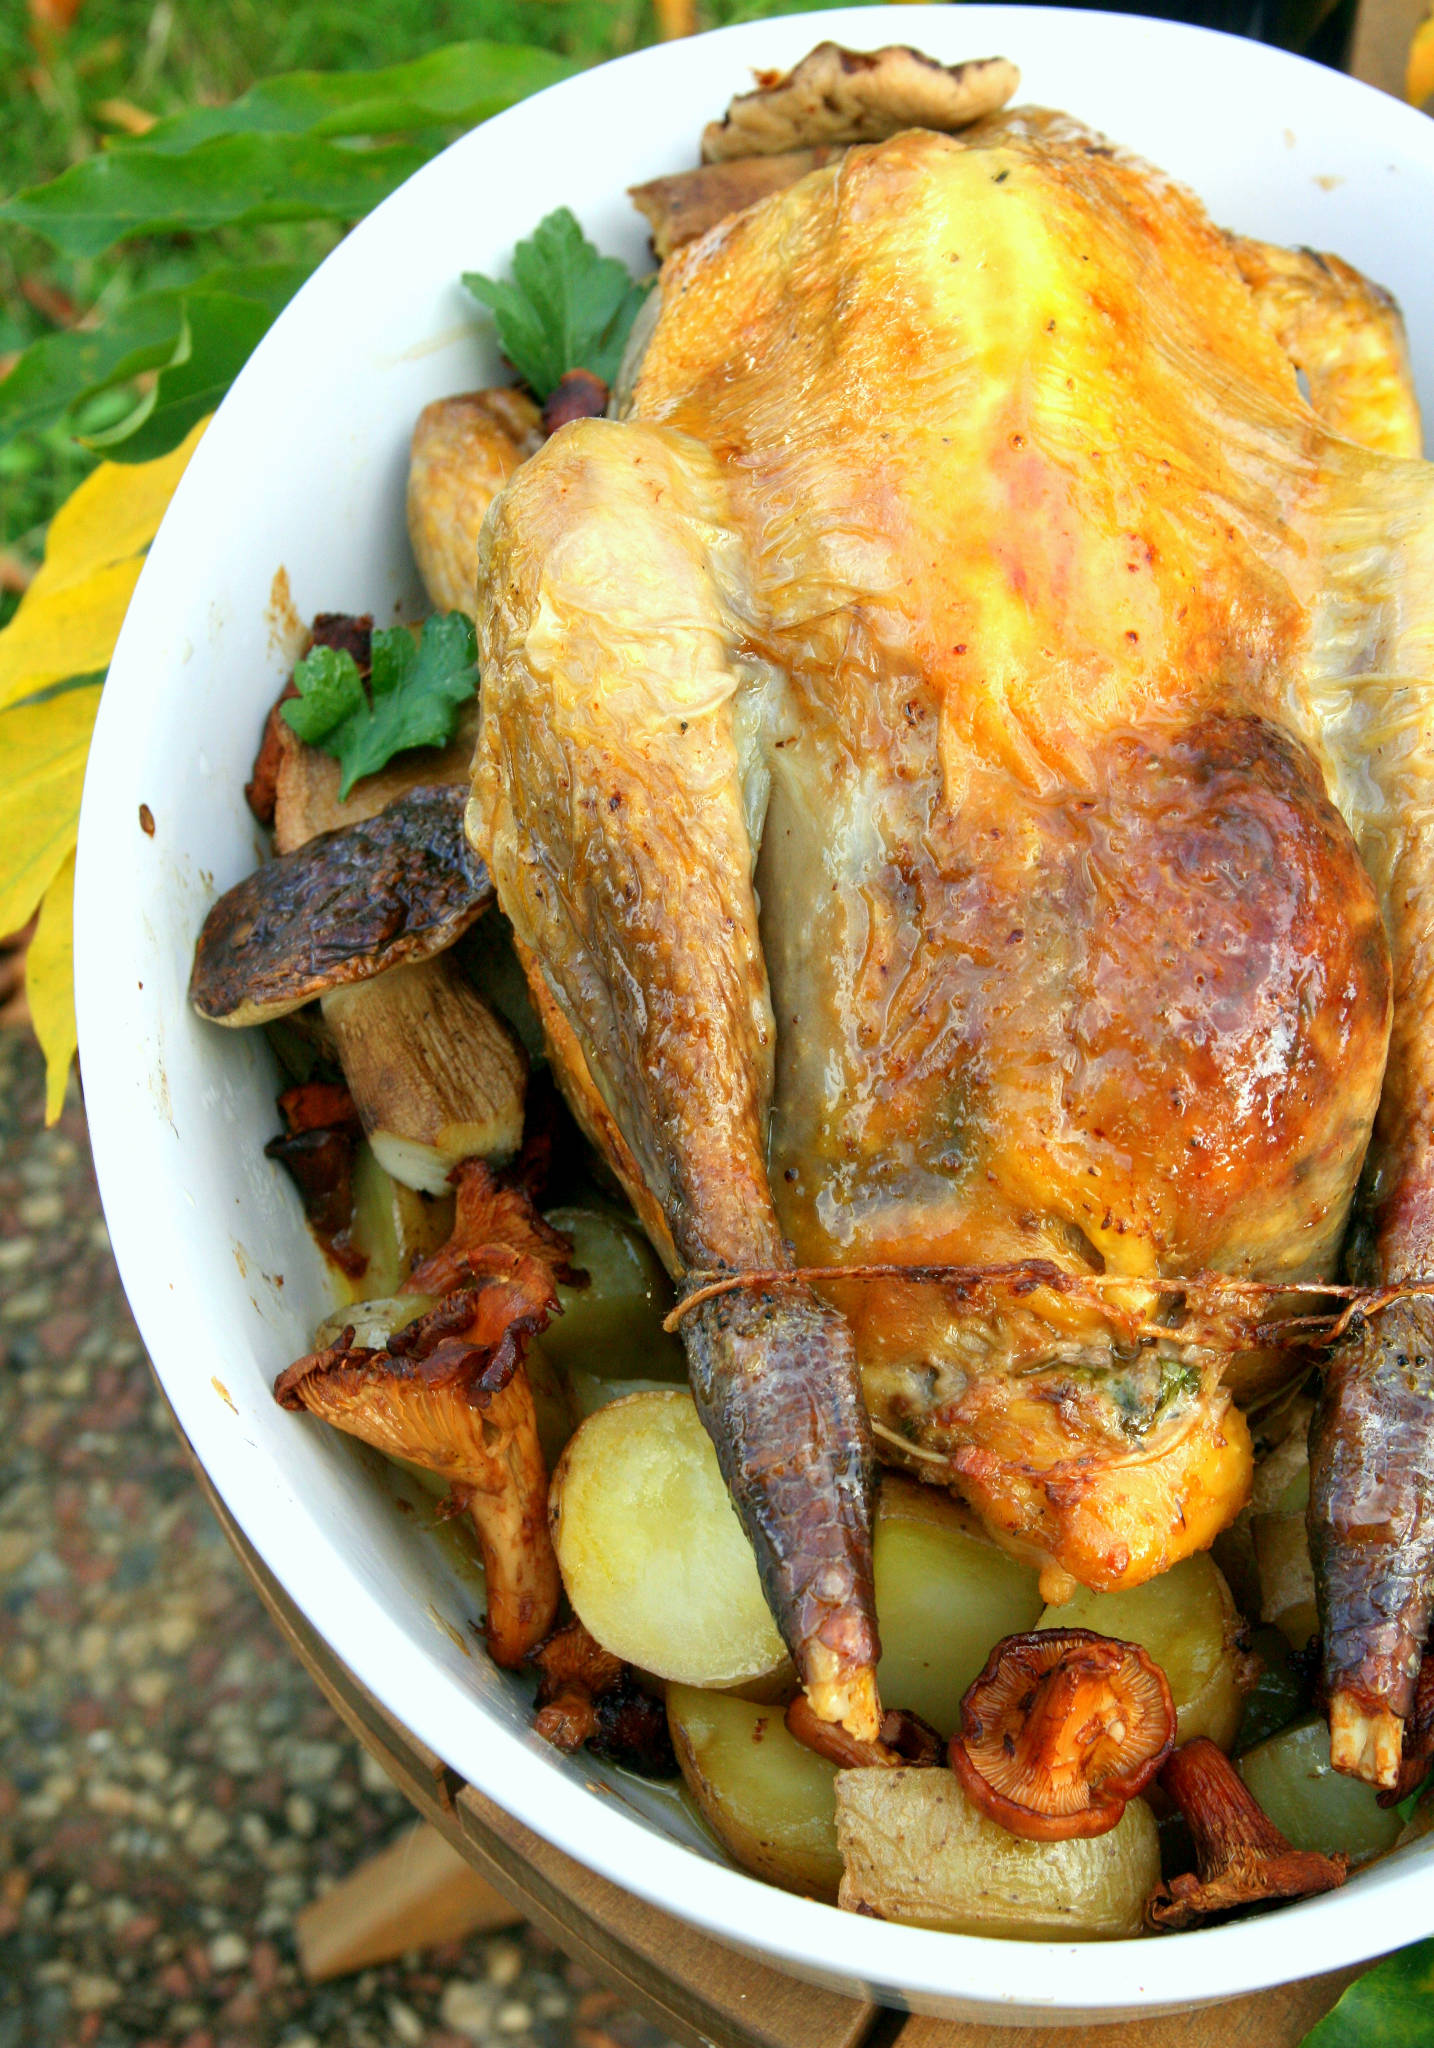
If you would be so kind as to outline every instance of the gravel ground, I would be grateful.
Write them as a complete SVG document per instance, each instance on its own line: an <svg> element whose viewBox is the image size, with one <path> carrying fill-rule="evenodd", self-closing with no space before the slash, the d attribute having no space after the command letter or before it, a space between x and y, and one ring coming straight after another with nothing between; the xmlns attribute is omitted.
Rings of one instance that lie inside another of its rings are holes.
<svg viewBox="0 0 1434 2048"><path fill-rule="evenodd" d="M529 1930L455 1944L316 1989L299 1979L291 1931L296 1911L407 1826L412 1813L283 1649L195 1487L152 1381L111 1260L75 1088L58 1127L42 1131L40 1058L27 1037L0 1029L0 2048L460 2048L490 2042L522 2048L662 2048L663 2037Z"/></svg>

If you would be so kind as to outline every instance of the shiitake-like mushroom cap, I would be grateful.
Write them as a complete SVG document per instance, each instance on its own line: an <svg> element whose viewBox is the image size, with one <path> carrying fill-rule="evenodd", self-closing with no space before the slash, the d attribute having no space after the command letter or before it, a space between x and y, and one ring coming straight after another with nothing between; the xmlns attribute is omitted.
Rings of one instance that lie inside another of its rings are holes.
<svg viewBox="0 0 1434 2048"><path fill-rule="evenodd" d="M202 1016L225 1025L253 1025L284 1015L329 990L371 977L393 966L430 957L455 942L493 898L487 867L471 852L462 827L467 792L459 785L412 788L372 818L313 838L301 847L260 867L215 902L200 932L190 984L190 999Z"/></svg>
<svg viewBox="0 0 1434 2048"><path fill-rule="evenodd" d="M1158 1665L1137 1645L1074 1628L1013 1635L1000 1642L963 1698L961 1727L950 1743L950 1763L968 1793L990 1817L1027 1839L1049 1840L1102 1834L1117 1825L1126 1803L1157 1774L1174 1744L1175 1714L1168 1683Z"/></svg>

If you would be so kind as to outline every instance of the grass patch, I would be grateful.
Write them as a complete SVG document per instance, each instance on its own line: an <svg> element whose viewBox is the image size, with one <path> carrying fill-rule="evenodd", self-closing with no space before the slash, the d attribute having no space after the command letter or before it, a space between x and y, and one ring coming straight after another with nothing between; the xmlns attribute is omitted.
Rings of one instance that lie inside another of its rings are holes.
<svg viewBox="0 0 1434 2048"><path fill-rule="evenodd" d="M136 115L158 117L235 98L261 77L297 69L366 69L401 61L471 37L534 44L588 64L622 54L656 37L651 0L388 0L358 7L335 0L231 0L221 9L204 0L85 0L68 34L40 45L32 40L25 6L14 0L0 11L0 78L5 81L0 140L0 194L44 181L102 147ZM338 229L306 225L139 240L102 259L68 262L27 232L0 234L0 361L77 314L109 310L135 291L185 285L223 261L279 261L320 256L338 237ZM21 438L0 452L0 626L14 610L18 577L39 561L48 518L96 461L67 429ZM698 0L703 27L802 10L803 0ZM75 425L92 434L121 418L133 398L112 391L95 397Z"/></svg>

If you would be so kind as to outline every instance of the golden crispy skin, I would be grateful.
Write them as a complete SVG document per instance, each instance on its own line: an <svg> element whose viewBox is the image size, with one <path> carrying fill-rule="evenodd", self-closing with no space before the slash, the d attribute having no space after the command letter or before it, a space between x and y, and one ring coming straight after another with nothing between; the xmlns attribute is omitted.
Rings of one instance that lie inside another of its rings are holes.
<svg viewBox="0 0 1434 2048"><path fill-rule="evenodd" d="M490 620L474 813L496 885L686 1266L783 1262L769 1240L789 1238L800 1264L1048 1259L1068 1271L1129 1280L1106 1315L1085 1295L1039 1291L975 1319L937 1290L890 1282L829 1285L853 1333L883 1454L966 1492L999 1535L1092 1585L1135 1584L1207 1541L1242 1504L1251 1454L1216 1358L1120 1324L1169 1301L1140 1283L1212 1269L1275 1283L1333 1273L1377 1107L1390 1039L1392 940L1396 1055L1381 1113L1394 1202L1421 1204L1427 1135L1425 814L1417 789L1434 627L1434 490L1429 469L1335 439L1301 396L1293 363L1229 246L1187 193L1053 122L976 145L918 132L856 150L719 226L669 260L629 419L561 433L498 501L480 581ZM670 721L636 752L592 733L552 764L555 692L662 702ZM695 640L658 632L653 619L722 619L731 693L690 754L677 699L704 671ZM575 825L604 801L605 940L570 911ZM747 834L699 844L690 827L719 771ZM732 1028L764 964L776 1043ZM1380 704L1394 738L1376 774L1360 727ZM662 449L663 479L635 520L632 495ZM678 1106L654 1148L653 1091ZM680 1017L665 995L674 977L699 1000ZM562 594L533 581L556 558Z"/></svg>
<svg viewBox="0 0 1434 2048"><path fill-rule="evenodd" d="M736 704L763 681L747 652L749 593L718 467L700 446L671 434L585 419L564 429L519 473L485 525L479 551L484 712L469 828L503 873L502 892L571 1100L595 1136L611 1121L622 1137L610 1154L642 1209L657 1207L682 1267L714 1271L788 1263L767 1184L764 1154L773 1032L751 877L755 770L744 785ZM752 1541L768 1593L819 1712L872 1736L879 1725L871 1589L870 1440L850 1338L838 1316L796 1285L744 1303L710 1302L687 1330L694 1391Z"/></svg>
<svg viewBox="0 0 1434 2048"><path fill-rule="evenodd" d="M1422 426L1412 383L1402 316L1390 296L1336 256L1233 237L1233 254L1261 315L1307 381L1312 408L1338 435L1391 455L1418 458L1422 449Z"/></svg>

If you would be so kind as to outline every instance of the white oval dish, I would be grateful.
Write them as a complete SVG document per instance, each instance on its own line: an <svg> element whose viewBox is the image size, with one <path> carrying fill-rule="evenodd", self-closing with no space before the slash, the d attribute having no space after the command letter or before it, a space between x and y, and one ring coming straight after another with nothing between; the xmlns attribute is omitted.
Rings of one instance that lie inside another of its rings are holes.
<svg viewBox="0 0 1434 2048"><path fill-rule="evenodd" d="M784 1894L729 1869L670 1799L560 1757L530 1733L526 1697L469 1645L477 1601L442 1549L418 1536L349 1442L277 1409L268 1390L329 1305L328 1281L285 1180L261 1155L274 1123L274 1074L261 1036L202 1025L185 1002L193 940L208 904L265 851L242 796L262 720L295 649L274 584L282 568L299 618L324 609L414 614L423 608L404 533L403 490L409 430L428 399L495 380L500 366L482 320L457 283L464 268L503 274L514 242L556 205L570 205L599 244L642 266L647 234L623 196L626 185L694 162L699 131L756 68L792 63L823 35L860 47L904 39L948 60L1003 52L1022 65L1021 99L1065 108L1194 185L1220 222L1258 236L1337 251L1395 290L1407 316L1426 415L1434 418L1434 122L1349 79L1251 43L1128 16L970 5L863 8L760 22L641 52L517 106L453 146L356 228L297 297L236 382L188 468L140 579L104 693L83 800L76 919L80 1040L91 1134L115 1254L144 1339L184 1430L255 1549L347 1665L422 1740L525 1823L594 1869L734 1946L809 1980L936 2014L1008 2024L1121 2018L1210 2002L1378 1954L1434 1931L1433 1838L1391 1857L1338 1892L1249 1923L1175 1938L1104 1945L1009 1944L887 1925Z"/></svg>

